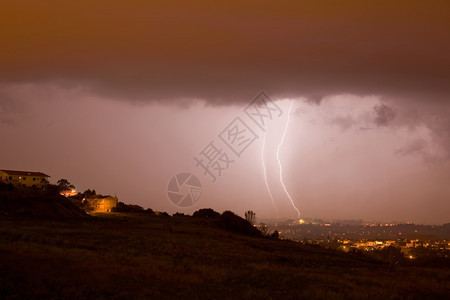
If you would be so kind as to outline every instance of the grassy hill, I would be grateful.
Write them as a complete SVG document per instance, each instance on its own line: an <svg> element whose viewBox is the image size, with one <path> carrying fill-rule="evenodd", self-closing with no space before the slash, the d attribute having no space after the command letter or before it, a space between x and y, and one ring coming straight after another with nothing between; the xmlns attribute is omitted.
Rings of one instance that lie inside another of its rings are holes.
<svg viewBox="0 0 450 300"><path fill-rule="evenodd" d="M57 192L52 192L33 189L25 189L20 191L10 190L0 190L0 216L11 216L33 218L69 219L78 218L90 218L83 210L79 208L70 201L66 197L62 196Z"/></svg>
<svg viewBox="0 0 450 300"><path fill-rule="evenodd" d="M208 299L296 299L303 298L326 299L357 299L445 298L450 295L450 270L446 268L430 268L386 264L363 257L309 246L303 246L290 241L276 240L240 234L223 227L216 219L205 219L189 217L172 217L138 214L111 213L97 215L93 218L64 220L35 219L0 216L0 299L35 298L110 298L159 299L163 298Z"/></svg>

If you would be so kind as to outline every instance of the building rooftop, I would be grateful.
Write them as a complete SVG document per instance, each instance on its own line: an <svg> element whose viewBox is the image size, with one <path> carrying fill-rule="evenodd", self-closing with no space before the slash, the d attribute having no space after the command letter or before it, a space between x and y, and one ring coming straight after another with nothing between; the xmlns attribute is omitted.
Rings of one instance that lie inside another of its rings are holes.
<svg viewBox="0 0 450 300"><path fill-rule="evenodd" d="M1 171L9 175L27 176L45 177L50 177L50 176L45 174L41 172L22 171L13 170L9 170L1 169L0 170Z"/></svg>

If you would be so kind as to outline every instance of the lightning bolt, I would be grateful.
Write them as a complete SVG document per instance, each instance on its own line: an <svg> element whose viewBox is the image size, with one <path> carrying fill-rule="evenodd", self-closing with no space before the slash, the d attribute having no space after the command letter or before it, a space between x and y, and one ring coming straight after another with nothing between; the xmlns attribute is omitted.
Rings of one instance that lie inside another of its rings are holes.
<svg viewBox="0 0 450 300"><path fill-rule="evenodd" d="M298 216L299 219L300 217L300 212L297 207L296 207L292 198L287 190L285 183L284 185L283 176L283 171L281 162L279 156L280 149L284 141L287 131L289 123L291 110L293 105L293 101L292 100L289 109L286 123L283 135L279 145L278 146L276 154L277 159L279 167L280 173L279 173L281 185L282 185L285 193L289 199L293 207L297 212Z"/></svg>
<svg viewBox="0 0 450 300"><path fill-rule="evenodd" d="M272 202L276 212L278 218L278 211L272 194L269 186L266 171L266 167L264 157L264 152L266 140L266 131L264 134L263 140L263 144L262 148L261 157L263 168L263 172L266 186Z"/></svg>

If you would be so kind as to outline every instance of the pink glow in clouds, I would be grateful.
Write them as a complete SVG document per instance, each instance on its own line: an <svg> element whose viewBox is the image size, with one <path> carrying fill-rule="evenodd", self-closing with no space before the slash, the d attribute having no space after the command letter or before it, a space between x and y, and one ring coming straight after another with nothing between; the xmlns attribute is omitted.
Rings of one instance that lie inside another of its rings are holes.
<svg viewBox="0 0 450 300"><path fill-rule="evenodd" d="M238 106L214 107L197 101L186 107L159 104L137 105L95 97L83 89L65 89L52 86L19 85L2 89L14 101L2 103L2 122L0 126L2 141L1 166L8 169L38 170L50 174L52 183L61 178L67 178L80 190L95 188L99 193L116 194L122 201L173 213L178 210L166 198L167 183L174 174L185 171L192 171L202 180L203 194L197 204L183 212L190 213L205 206L220 211L228 209L241 213L251 208L261 217L276 217L276 212L265 187L260 155L263 139L259 138L215 184L211 183L194 164L193 156L221 131L243 108ZM377 111L373 108L384 103L377 97L362 97L343 95L323 99L320 105L311 104L301 99L294 100L289 128L284 141L282 155L285 182L295 203L301 210L303 216L338 219L374 219L382 221L403 220L425 223L441 223L447 221L450 190L447 183L449 172L445 143L435 137L435 129L425 122L412 126L408 118L411 110L395 107L396 116L387 127L376 125ZM279 184L277 162L267 158L267 176L280 217L297 217ZM286 119L280 117L268 126L265 157L275 157ZM289 101L282 100L277 103L284 111L288 111Z"/></svg>

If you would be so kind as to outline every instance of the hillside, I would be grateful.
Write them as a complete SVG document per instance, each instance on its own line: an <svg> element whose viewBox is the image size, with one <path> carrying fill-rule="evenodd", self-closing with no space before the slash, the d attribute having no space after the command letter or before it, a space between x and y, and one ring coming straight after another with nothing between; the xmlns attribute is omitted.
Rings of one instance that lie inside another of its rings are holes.
<svg viewBox="0 0 450 300"><path fill-rule="evenodd" d="M0 217L0 295L5 299L31 298L144 298L159 299L163 298L208 299L288 299L311 298L323 299L426 298L446 298L450 291L450 270L446 268L425 268L413 266L401 266L381 263L362 257L309 246L303 246L293 242L243 235L224 228L215 220L189 217L173 217L137 214L110 213L87 219L74 219L70 221Z"/></svg>
<svg viewBox="0 0 450 300"><path fill-rule="evenodd" d="M0 190L0 216L32 217L43 218L62 219L85 218L90 218L83 210L79 208L66 198L57 193L32 189L27 189L22 191L18 191Z"/></svg>

